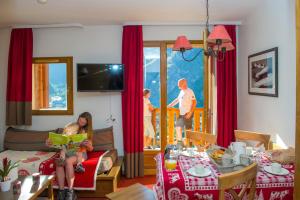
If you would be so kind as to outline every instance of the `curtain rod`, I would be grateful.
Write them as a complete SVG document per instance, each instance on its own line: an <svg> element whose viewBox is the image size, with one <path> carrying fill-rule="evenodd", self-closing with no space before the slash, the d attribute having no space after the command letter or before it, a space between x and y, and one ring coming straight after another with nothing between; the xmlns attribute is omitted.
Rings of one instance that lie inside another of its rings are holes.
<svg viewBox="0 0 300 200"><path fill-rule="evenodd" d="M153 26L204 26L206 25L205 22L140 22L136 21L138 22L126 22L122 24L110 24L113 25L134 25ZM35 29L46 28L81 28L85 27L81 24L79 23L69 23L65 24L40 24L18 25L14 25L10 27L15 29L20 28L31 28ZM240 21L215 21L208 23L211 25L215 25L219 24L226 25L242 25L242 22Z"/></svg>
<svg viewBox="0 0 300 200"><path fill-rule="evenodd" d="M36 24L28 25L14 25L10 27L16 29L21 28L31 28L35 29L44 28L83 28L83 25L79 23L70 23L66 24L46 24L34 25Z"/></svg>
<svg viewBox="0 0 300 200"><path fill-rule="evenodd" d="M125 25L135 25L152 26L204 26L207 24L204 22L142 22L136 21L138 22L126 22L122 24ZM240 21L212 21L214 22L210 22L209 25L216 25L220 24L225 25L242 25L242 22Z"/></svg>

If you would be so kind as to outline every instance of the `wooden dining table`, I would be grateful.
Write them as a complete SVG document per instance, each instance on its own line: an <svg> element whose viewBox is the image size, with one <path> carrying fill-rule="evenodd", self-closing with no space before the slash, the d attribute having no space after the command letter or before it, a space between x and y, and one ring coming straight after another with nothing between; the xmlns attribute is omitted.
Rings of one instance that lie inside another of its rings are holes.
<svg viewBox="0 0 300 200"><path fill-rule="evenodd" d="M177 166L175 170L167 170L164 165L164 155L161 153L155 157L156 162L157 178L154 188L156 199L163 200L218 200L218 178L221 174L216 165L211 161L206 152L201 152L197 157L191 157L182 155L178 156L177 162ZM256 181L256 199L261 200L289 200L293 199L294 177L295 170L293 164L282 165L282 167L288 170L290 174L284 175L274 175L266 172L263 168L272 164L265 152L260 152L253 157L253 161L258 163L258 171ZM189 174L188 170L192 167L197 165L201 165L210 169L212 174L206 177L196 177ZM232 199L230 194L226 192L226 199ZM238 190L242 187L238 186L234 190Z"/></svg>

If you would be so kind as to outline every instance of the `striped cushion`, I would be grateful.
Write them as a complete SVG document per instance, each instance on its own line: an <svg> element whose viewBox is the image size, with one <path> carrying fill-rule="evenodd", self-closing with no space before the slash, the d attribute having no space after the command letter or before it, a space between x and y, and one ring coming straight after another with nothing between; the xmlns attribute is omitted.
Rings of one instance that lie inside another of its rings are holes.
<svg viewBox="0 0 300 200"><path fill-rule="evenodd" d="M31 130L17 129L10 127L6 130L6 132L4 142L4 148L6 149L18 151L53 151L53 149L51 149L45 145L45 142L48 137L48 133L51 131L35 131Z"/></svg>
<svg viewBox="0 0 300 200"><path fill-rule="evenodd" d="M114 149L114 144L113 131L113 127L108 127L110 128L98 129L94 130L93 133L93 143L94 151L105 150L110 150Z"/></svg>
<svg viewBox="0 0 300 200"><path fill-rule="evenodd" d="M39 131L20 129L9 127L6 131L4 142L4 148L6 149L20 151L57 151L57 149L50 148L45 145L45 142L48 137L49 132L59 132L60 129L45 131ZM99 129L93 130L93 141L94 151L105 150L110 150L114 149L113 127L108 127L110 128Z"/></svg>

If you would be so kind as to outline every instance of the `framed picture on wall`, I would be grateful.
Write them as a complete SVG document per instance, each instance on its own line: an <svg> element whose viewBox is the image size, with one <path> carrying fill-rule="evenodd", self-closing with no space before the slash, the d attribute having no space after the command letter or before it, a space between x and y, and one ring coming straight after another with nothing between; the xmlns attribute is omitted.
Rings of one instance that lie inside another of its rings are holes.
<svg viewBox="0 0 300 200"><path fill-rule="evenodd" d="M260 95L265 96L278 97L278 47L276 47L271 49L254 54L248 56L248 93L252 95Z"/></svg>

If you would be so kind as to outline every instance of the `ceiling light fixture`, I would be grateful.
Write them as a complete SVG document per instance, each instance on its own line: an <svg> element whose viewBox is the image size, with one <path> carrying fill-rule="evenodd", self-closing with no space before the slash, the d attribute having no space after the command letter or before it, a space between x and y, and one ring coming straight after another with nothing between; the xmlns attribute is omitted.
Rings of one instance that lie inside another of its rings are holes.
<svg viewBox="0 0 300 200"><path fill-rule="evenodd" d="M36 1L40 4L45 4L49 1L47 0L38 0Z"/></svg>
<svg viewBox="0 0 300 200"><path fill-rule="evenodd" d="M226 51L229 51L235 49L235 48L232 43L232 40L228 33L223 25L219 25L215 26L210 34L209 33L209 9L208 0L206 0L206 28L205 26L206 31L209 35L206 42L207 42L207 49L208 50L203 53L207 56L211 56L215 58L219 61L223 61L224 60ZM186 37L186 36L182 35L177 37L176 41L173 48L173 51L180 51L183 59L188 62L195 60L195 58L199 55L201 51L198 52L192 59L188 59L184 57L184 52L192 49L192 46Z"/></svg>

